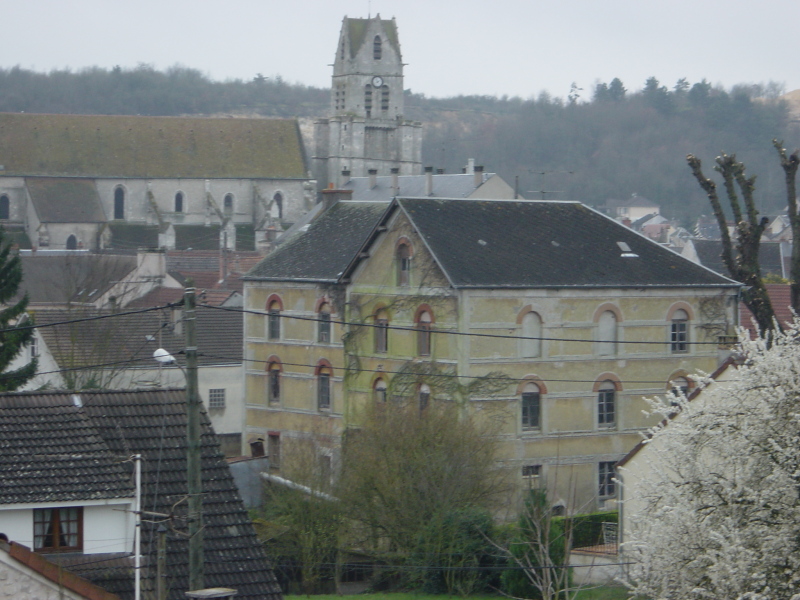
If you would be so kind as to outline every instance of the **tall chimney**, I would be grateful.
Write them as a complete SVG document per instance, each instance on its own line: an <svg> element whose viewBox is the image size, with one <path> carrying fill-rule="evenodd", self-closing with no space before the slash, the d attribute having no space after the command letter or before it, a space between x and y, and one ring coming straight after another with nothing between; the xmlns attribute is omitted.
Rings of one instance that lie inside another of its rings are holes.
<svg viewBox="0 0 800 600"><path fill-rule="evenodd" d="M391 171L391 175L392 195L395 196L399 196L399 167L392 167L390 173Z"/></svg>
<svg viewBox="0 0 800 600"><path fill-rule="evenodd" d="M374 189L377 185L377 169L369 169L368 172L370 189Z"/></svg>
<svg viewBox="0 0 800 600"><path fill-rule="evenodd" d="M477 189L483 182L483 173L484 167L475 165L474 168L474 184Z"/></svg>
<svg viewBox="0 0 800 600"><path fill-rule="evenodd" d="M432 165L424 168L425 174L425 196L433 196L433 169Z"/></svg>
<svg viewBox="0 0 800 600"><path fill-rule="evenodd" d="M475 163L475 159L474 158L470 158L469 160L468 158L468 162L465 173L469 174L473 174L474 170Z"/></svg>

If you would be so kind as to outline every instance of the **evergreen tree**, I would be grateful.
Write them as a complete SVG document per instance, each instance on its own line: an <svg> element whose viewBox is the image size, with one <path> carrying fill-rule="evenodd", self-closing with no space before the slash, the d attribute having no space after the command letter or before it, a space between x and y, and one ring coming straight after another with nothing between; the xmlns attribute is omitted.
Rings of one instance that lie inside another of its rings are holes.
<svg viewBox="0 0 800 600"><path fill-rule="evenodd" d="M11 253L11 244L5 241L2 229L0 230L0 391L12 391L18 389L35 375L38 364L36 357L26 365L16 370L8 371L8 366L33 337L34 331L30 326L31 320L20 324L19 320L25 313L28 302L27 294L16 303L8 304L16 297L22 278L22 268L19 256Z"/></svg>

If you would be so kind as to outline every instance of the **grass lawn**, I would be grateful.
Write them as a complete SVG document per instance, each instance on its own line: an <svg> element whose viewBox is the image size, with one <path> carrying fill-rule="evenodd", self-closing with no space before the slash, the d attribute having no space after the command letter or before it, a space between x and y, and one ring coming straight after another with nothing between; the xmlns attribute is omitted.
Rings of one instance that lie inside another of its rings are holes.
<svg viewBox="0 0 800 600"><path fill-rule="evenodd" d="M291 595L284 595L285 600L304 600L308 598L315 600L450 600L460 600L458 596L451 596L409 593L374 593L372 594L346 595L339 596L335 595L319 595L313 596ZM625 600L629 597L627 591L624 587L610 586L605 586L581 591L577 596L577 600ZM476 595L467 597L473 600L503 600L503 596Z"/></svg>

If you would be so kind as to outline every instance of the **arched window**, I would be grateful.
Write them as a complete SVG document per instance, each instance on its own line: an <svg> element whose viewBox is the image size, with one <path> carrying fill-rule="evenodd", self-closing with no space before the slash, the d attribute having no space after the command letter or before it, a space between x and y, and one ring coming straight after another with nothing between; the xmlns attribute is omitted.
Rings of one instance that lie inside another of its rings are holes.
<svg viewBox="0 0 800 600"><path fill-rule="evenodd" d="M617 339L618 334L617 317L614 312L607 310L602 313L598 320L598 354L602 356L614 356L617 352Z"/></svg>
<svg viewBox="0 0 800 600"><path fill-rule="evenodd" d="M123 220L125 217L125 190L121 187L117 187L114 192L114 220Z"/></svg>
<svg viewBox="0 0 800 600"><path fill-rule="evenodd" d="M327 303L323 303L320 307L318 313L318 343L331 343L331 314L330 305Z"/></svg>
<svg viewBox="0 0 800 600"><path fill-rule="evenodd" d="M616 386L614 382L610 380L605 380L599 385L597 401L598 405L598 426L607 427L613 426L616 422Z"/></svg>
<svg viewBox="0 0 800 600"><path fill-rule="evenodd" d="M685 377L680 376L672 379L669 386L672 391L675 395L682 395L686 398L689 394L691 385L688 379Z"/></svg>
<svg viewBox="0 0 800 600"><path fill-rule="evenodd" d="M428 356L431 354L432 346L432 325L433 319L431 313L427 311L422 311L418 316L416 325L417 333L417 354L420 356Z"/></svg>
<svg viewBox="0 0 800 600"><path fill-rule="evenodd" d="M689 333L689 315L684 309L678 309L672 314L670 335L671 353L684 353L688 352Z"/></svg>
<svg viewBox="0 0 800 600"><path fill-rule="evenodd" d="M66 243L66 249L69 250L76 250L78 246L77 239L75 235L71 235L67 238Z"/></svg>
<svg viewBox="0 0 800 600"><path fill-rule="evenodd" d="M327 362L321 362L317 368L317 394L318 410L330 410L331 406L332 390L331 385L332 373L332 369Z"/></svg>
<svg viewBox="0 0 800 600"><path fill-rule="evenodd" d="M373 42L373 56L374 60L381 60L382 56L382 41L379 35L375 35Z"/></svg>
<svg viewBox="0 0 800 600"><path fill-rule="evenodd" d="M412 253L410 245L406 243L402 243L398 245L396 253L397 261L397 286L409 286L410 282L411 260Z"/></svg>
<svg viewBox="0 0 800 600"><path fill-rule="evenodd" d="M386 353L388 349L389 320L387 312L384 309L377 312L375 319L374 336L374 349L376 353Z"/></svg>
<svg viewBox="0 0 800 600"><path fill-rule="evenodd" d="M381 377L375 380L373 387L373 401L378 402L385 403L387 399L387 391L388 387L386 383Z"/></svg>
<svg viewBox="0 0 800 600"><path fill-rule="evenodd" d="M234 195L229 193L224 196L223 205L224 215L231 215L234 210Z"/></svg>
<svg viewBox="0 0 800 600"><path fill-rule="evenodd" d="M421 384L418 391L418 399L419 409L422 413L428 406L430 402L431 392L430 387L426 384Z"/></svg>
<svg viewBox="0 0 800 600"><path fill-rule="evenodd" d="M365 87L364 106L366 113L367 117L371 116L372 105L373 99L373 87L368 83Z"/></svg>
<svg viewBox="0 0 800 600"><path fill-rule="evenodd" d="M267 386L268 403L272 404L280 403L281 395L281 377L282 367L279 361L269 361L267 368L268 377Z"/></svg>
<svg viewBox="0 0 800 600"><path fill-rule="evenodd" d="M522 390L521 399L522 429L536 429L540 428L541 416L541 394L540 387L536 384L531 382L526 384Z"/></svg>
<svg viewBox="0 0 800 600"><path fill-rule="evenodd" d="M178 213L182 213L184 209L184 194L181 192L176 192L174 200L174 212Z"/></svg>
<svg viewBox="0 0 800 600"><path fill-rule="evenodd" d="M278 300L274 300L269 303L268 310L268 340L279 340L281 336L281 304Z"/></svg>
<svg viewBox="0 0 800 600"><path fill-rule="evenodd" d="M5 194L0 196L0 219L6 220L10 218L10 204L9 197Z"/></svg>
<svg viewBox="0 0 800 600"><path fill-rule="evenodd" d="M273 199L274 204L277 209L277 219L283 219L283 198L282 193L278 192L274 194Z"/></svg>
<svg viewBox="0 0 800 600"><path fill-rule="evenodd" d="M540 316L536 312L529 311L522 317L522 356L528 358L541 357L542 341L542 321Z"/></svg>

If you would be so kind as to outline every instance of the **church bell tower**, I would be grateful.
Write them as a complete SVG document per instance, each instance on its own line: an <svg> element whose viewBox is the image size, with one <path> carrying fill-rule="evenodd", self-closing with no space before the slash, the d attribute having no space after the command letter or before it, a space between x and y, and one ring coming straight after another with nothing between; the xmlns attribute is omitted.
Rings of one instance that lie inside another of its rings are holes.
<svg viewBox="0 0 800 600"><path fill-rule="evenodd" d="M403 65L395 19L383 20L378 14L375 18L359 19L344 18L334 61L331 92L330 117L315 122L315 150L313 159L316 178L321 188L343 185L342 171L349 171L351 176L366 176L369 170L376 169L379 175L388 175L393 167L404 175L421 174L421 152L422 130L421 123L404 120Z"/></svg>

